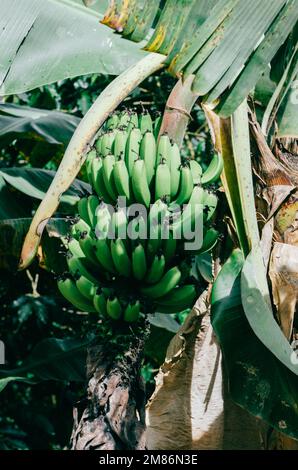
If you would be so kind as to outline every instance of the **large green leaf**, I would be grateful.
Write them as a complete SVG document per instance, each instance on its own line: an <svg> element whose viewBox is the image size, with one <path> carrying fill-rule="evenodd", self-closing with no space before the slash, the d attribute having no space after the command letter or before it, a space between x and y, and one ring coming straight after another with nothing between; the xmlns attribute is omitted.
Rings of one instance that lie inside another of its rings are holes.
<svg viewBox="0 0 298 470"><path fill-rule="evenodd" d="M298 377L287 367L260 341L251 328L244 313L241 301L240 276L244 262L244 258L240 250L235 250L221 270L213 287L212 294L212 325L220 342L228 372L230 393L234 401L254 415L264 420L276 429L298 439L298 408L297 404L298 386ZM256 308L252 302L251 309ZM271 336L270 329L266 335Z"/></svg>
<svg viewBox="0 0 298 470"><path fill-rule="evenodd" d="M0 9L0 29L1 33L0 48L0 95L20 93L59 80L84 74L99 73L117 75L143 57L146 53L140 50L139 46L116 35L108 28L99 23L101 15L81 5L77 1L67 0L1 0Z"/></svg>
<svg viewBox="0 0 298 470"><path fill-rule="evenodd" d="M21 366L11 369L0 368L0 392L4 389L9 382L16 381L22 381L34 383L45 380L72 381L85 381L86 348L91 341L71 338L59 339L51 338L43 340L35 346L31 353L23 362Z"/></svg>
<svg viewBox="0 0 298 470"><path fill-rule="evenodd" d="M18 190L31 197L39 199L43 199L49 186L50 186L56 172L48 170L33 168L15 167L17 168L1 169L0 171L0 175L5 181ZM90 193L90 185L81 181L76 179L70 187L61 198L61 202L73 205L77 202L80 196L85 193Z"/></svg>
<svg viewBox="0 0 298 470"><path fill-rule="evenodd" d="M47 142L51 144L66 146L80 121L79 118L63 112L33 108L6 103L0 103L0 143L5 143L10 142L17 138L27 139Z"/></svg>

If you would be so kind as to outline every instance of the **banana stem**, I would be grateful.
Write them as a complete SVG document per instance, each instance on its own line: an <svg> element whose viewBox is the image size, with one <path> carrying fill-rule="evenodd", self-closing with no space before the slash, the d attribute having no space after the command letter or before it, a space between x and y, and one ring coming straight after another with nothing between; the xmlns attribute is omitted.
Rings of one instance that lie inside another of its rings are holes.
<svg viewBox="0 0 298 470"><path fill-rule="evenodd" d="M34 258L37 252L43 230L49 219L57 209L61 195L67 190L77 175L86 158L86 153L88 149L93 143L97 132L107 118L117 107L131 92L140 83L147 77L156 71L163 67L163 62L166 56L156 53L150 53L143 58L136 64L132 66L110 83L96 100L84 117L77 128L71 139L55 176L44 198L41 202L33 218L24 242L19 263L19 269L23 269L29 266Z"/></svg>
<svg viewBox="0 0 298 470"><path fill-rule="evenodd" d="M180 147L181 147L188 123L191 118L190 113L192 108L198 97L198 95L194 94L191 88L195 75L190 75L185 81L179 80L176 84L171 92L167 101L160 130L159 135L168 134L169 138L173 141Z"/></svg>

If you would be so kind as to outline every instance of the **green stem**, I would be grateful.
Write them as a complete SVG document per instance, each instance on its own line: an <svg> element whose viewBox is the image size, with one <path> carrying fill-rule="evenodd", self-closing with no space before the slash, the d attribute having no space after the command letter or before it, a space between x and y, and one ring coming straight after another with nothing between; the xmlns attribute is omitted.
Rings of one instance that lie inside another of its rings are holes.
<svg viewBox="0 0 298 470"><path fill-rule="evenodd" d="M50 217L54 214L59 204L60 197L69 187L77 175L85 160L87 151L93 143L98 130L107 118L117 107L131 92L140 83L147 77L156 71L163 67L163 63L165 56L155 53L150 53L134 65L120 75L111 83L106 88L97 99L81 121L70 141L56 174L44 198L38 208L34 216L24 242L20 259L19 269L24 269L32 262L37 252L43 230Z"/></svg>

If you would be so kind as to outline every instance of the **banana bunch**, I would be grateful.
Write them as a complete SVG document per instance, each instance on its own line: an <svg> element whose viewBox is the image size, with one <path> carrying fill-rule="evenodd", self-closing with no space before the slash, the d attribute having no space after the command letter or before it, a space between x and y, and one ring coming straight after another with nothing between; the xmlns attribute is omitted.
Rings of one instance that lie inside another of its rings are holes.
<svg viewBox="0 0 298 470"><path fill-rule="evenodd" d="M87 155L86 168L89 181L93 189L93 194L84 196L78 201L78 218L74 220L69 236L63 239L67 252L67 263L69 272L58 281L59 290L76 308L127 322L137 321L141 312L155 312L172 313L191 307L196 299L197 287L191 275L191 257L194 253L185 251L183 242L192 240L192 230L199 216L202 224L203 240L199 253L212 249L217 241L219 233L211 226L218 201L216 195L204 187L218 178L222 170L222 160L220 155L214 156L207 170L203 173L200 165L194 160L183 160L177 145L172 143L166 134L158 138L162 118L153 121L147 112L139 116L133 112L122 112L111 115L99 133L93 148ZM135 202L145 208L146 216L141 212L136 216L133 210ZM120 195L127 202L124 209L119 202ZM185 234L186 225L189 231Z"/></svg>

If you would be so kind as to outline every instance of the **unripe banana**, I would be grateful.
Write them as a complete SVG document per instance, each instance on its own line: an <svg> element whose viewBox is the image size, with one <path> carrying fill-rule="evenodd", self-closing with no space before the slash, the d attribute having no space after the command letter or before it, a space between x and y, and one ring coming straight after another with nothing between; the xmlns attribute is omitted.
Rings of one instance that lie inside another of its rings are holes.
<svg viewBox="0 0 298 470"><path fill-rule="evenodd" d="M113 170L115 162L115 158L113 154L109 154L104 158L103 163L103 178L105 186L106 189L111 199L115 202L117 198L117 191L115 183L113 177Z"/></svg>
<svg viewBox="0 0 298 470"><path fill-rule="evenodd" d="M141 302L137 301L134 303L129 303L126 308L124 312L124 321L129 322L129 323L138 321L140 313L140 303Z"/></svg>
<svg viewBox="0 0 298 470"><path fill-rule="evenodd" d="M153 132L156 142L158 139L158 138L161 126L162 120L162 115L161 115L157 117L154 122L154 127Z"/></svg>
<svg viewBox="0 0 298 470"><path fill-rule="evenodd" d="M82 275L92 282L97 284L98 280L98 277L94 271L93 267L85 257L80 257L74 256L69 253L66 259L70 273L75 277Z"/></svg>
<svg viewBox="0 0 298 470"><path fill-rule="evenodd" d="M132 129L137 128L138 128L138 117L137 113L131 112L130 115L129 120L127 126L127 130L128 134L130 133Z"/></svg>
<svg viewBox="0 0 298 470"><path fill-rule="evenodd" d="M106 238L98 238L95 242L95 255L100 264L104 267L106 271L110 273L115 274L116 271L114 266L113 259L111 253L109 244L109 240Z"/></svg>
<svg viewBox="0 0 298 470"><path fill-rule="evenodd" d="M109 298L107 301L107 313L112 319L117 320L121 318L122 312L122 307L117 297L113 297L115 298Z"/></svg>
<svg viewBox="0 0 298 470"><path fill-rule="evenodd" d="M141 290L142 294L155 299L163 296L170 292L179 282L181 277L181 273L177 265L167 271L164 275L159 282L151 286L142 287Z"/></svg>
<svg viewBox="0 0 298 470"><path fill-rule="evenodd" d="M179 190L175 203L179 205L181 205L187 202L188 202L193 190L193 186L194 186L192 174L189 165L185 165L181 167L180 185Z"/></svg>
<svg viewBox="0 0 298 470"><path fill-rule="evenodd" d="M97 220L96 214L99 203L98 197L94 195L92 195L88 197L87 205L87 209L90 223L90 226L94 228L96 226Z"/></svg>
<svg viewBox="0 0 298 470"><path fill-rule="evenodd" d="M125 110L126 111L122 111L119 116L119 121L118 128L127 128L129 121L130 123L130 119L131 113L129 111Z"/></svg>
<svg viewBox="0 0 298 470"><path fill-rule="evenodd" d="M199 251L199 253L203 253L212 250L217 243L218 241L219 236L219 232L215 229L211 227L212 228L208 229L204 236L202 246Z"/></svg>
<svg viewBox="0 0 298 470"><path fill-rule="evenodd" d="M158 299L158 303L156 305L158 312L163 313L173 313L182 311L188 308L192 308L195 302L196 298L196 289L194 285L184 285L186 286L177 287L168 294Z"/></svg>
<svg viewBox="0 0 298 470"><path fill-rule="evenodd" d="M84 276L82 274L76 281L76 286L79 291L83 296L89 300L93 301L93 297L95 293L97 286Z"/></svg>
<svg viewBox="0 0 298 470"><path fill-rule="evenodd" d="M111 222L110 226L109 237L114 239L119 238L126 240L127 236L127 219L126 212L124 208L120 208L112 214Z"/></svg>
<svg viewBox="0 0 298 470"><path fill-rule="evenodd" d="M102 157L106 157L108 155L112 154L114 143L116 133L117 132L113 130L104 134L102 137L101 146L101 155Z"/></svg>
<svg viewBox="0 0 298 470"><path fill-rule="evenodd" d="M107 131L112 130L117 128L119 123L119 114L117 113L113 113L113 114L109 116L105 123L105 128Z"/></svg>
<svg viewBox="0 0 298 470"><path fill-rule="evenodd" d="M95 309L100 315L105 316L107 315L107 300L101 288L96 293L93 298L93 304L95 308Z"/></svg>
<svg viewBox="0 0 298 470"><path fill-rule="evenodd" d="M111 242L111 253L114 264L116 269L120 275L126 277L130 277L132 269L131 262L126 249L124 242L119 238L114 241L113 239Z"/></svg>
<svg viewBox="0 0 298 470"><path fill-rule="evenodd" d="M128 136L126 131L119 129L117 129L115 137L113 147L113 153L115 157L115 161L116 160L120 158L124 158L127 139Z"/></svg>
<svg viewBox="0 0 298 470"><path fill-rule="evenodd" d="M219 153L214 155L208 167L201 177L201 183L204 184L209 184L214 182L217 181L220 176L223 169L223 160L222 155Z"/></svg>
<svg viewBox="0 0 298 470"><path fill-rule="evenodd" d="M92 177L92 184L99 198L101 198L107 203L113 203L113 201L106 189L103 177L102 158L100 157L96 157L93 161L91 165Z"/></svg>
<svg viewBox="0 0 298 470"><path fill-rule="evenodd" d="M149 132L146 132L143 137L140 147L140 155L141 159L143 159L145 163L147 180L149 186L155 173L156 159L156 142L153 134Z"/></svg>
<svg viewBox="0 0 298 470"><path fill-rule="evenodd" d="M154 256L152 263L147 273L145 278L145 282L149 284L154 284L158 282L160 280L164 273L165 265L165 259L164 255L158 255L158 254Z"/></svg>
<svg viewBox="0 0 298 470"><path fill-rule="evenodd" d="M75 239L79 240L80 237L82 233L90 234L91 230L91 228L83 219L79 219L71 228L71 234Z"/></svg>
<svg viewBox="0 0 298 470"><path fill-rule="evenodd" d="M99 157L101 155L101 151L102 139L103 135L100 135L96 141L95 144L96 153Z"/></svg>
<svg viewBox="0 0 298 470"><path fill-rule="evenodd" d="M111 214L113 210L113 208L112 208L105 203L101 202L98 207L96 213L96 217L95 234L96 238L102 238L108 235L111 221Z"/></svg>
<svg viewBox="0 0 298 470"><path fill-rule="evenodd" d="M144 134L147 132L153 132L153 127L152 120L150 114L145 112L146 113L142 113L139 118L139 129L140 129L142 134Z"/></svg>
<svg viewBox="0 0 298 470"><path fill-rule="evenodd" d="M74 256L80 257L84 257L84 254L80 246L79 241L74 238L66 239L68 238L62 238L62 240L64 244L68 249L70 253Z"/></svg>
<svg viewBox="0 0 298 470"><path fill-rule="evenodd" d="M132 175L132 172L135 161L139 158L140 150L140 145L142 138L142 134L140 130L141 129L136 128L132 129L127 140L126 148L125 153L125 161L127 169L128 169L129 175Z"/></svg>
<svg viewBox="0 0 298 470"><path fill-rule="evenodd" d="M171 194L171 179L170 170L165 160L161 160L161 161L158 165L156 170L155 181L155 200L162 198Z"/></svg>
<svg viewBox="0 0 298 470"><path fill-rule="evenodd" d="M171 143L169 138L168 135L162 135L159 140L157 147L157 155L156 164L158 165L163 161L167 163L168 167L170 167L170 155Z"/></svg>
<svg viewBox="0 0 298 470"><path fill-rule="evenodd" d="M72 304L79 310L84 311L91 312L95 312L95 309L91 303L81 294L77 288L75 283L72 279L68 277L68 278L58 280L58 288L61 294Z"/></svg>
<svg viewBox="0 0 298 470"><path fill-rule="evenodd" d="M144 205L148 208L150 204L151 194L148 186L146 173L146 169L144 161L140 159L135 161L132 171L132 186L134 195L137 202Z"/></svg>
<svg viewBox="0 0 298 470"><path fill-rule="evenodd" d="M170 168L171 182L171 197L174 198L178 192L180 180L180 172L181 162L180 151L178 146L175 142L170 148L169 155Z"/></svg>
<svg viewBox="0 0 298 470"><path fill-rule="evenodd" d="M114 166L113 173L114 181L119 195L122 196L126 197L128 204L129 202L131 197L130 188L130 180L128 171L125 163L124 160L120 159L121 160L116 161Z"/></svg>
<svg viewBox="0 0 298 470"><path fill-rule="evenodd" d="M96 157L96 151L94 148L87 153L86 162L86 171L89 183L92 185L93 184L92 181L91 166L93 159L97 158Z"/></svg>
<svg viewBox="0 0 298 470"><path fill-rule="evenodd" d="M168 238L164 239L162 242L162 249L165 259L166 263L169 263L175 255L177 247L177 240L174 238L172 233L171 232L168 234Z"/></svg>
<svg viewBox="0 0 298 470"><path fill-rule="evenodd" d="M183 210L181 215L174 221L171 227L173 234L176 239L182 238L189 239L189 233L192 229L196 218L198 222L200 222L199 218L202 214L204 209L203 203L205 198L205 192L202 187L196 185L193 189L192 194L187 205ZM203 222L203 216L202 219Z"/></svg>
<svg viewBox="0 0 298 470"><path fill-rule="evenodd" d="M193 179L194 185L199 184L201 183L202 169L199 163L195 160L191 159L189 162L191 172L192 172Z"/></svg>
<svg viewBox="0 0 298 470"><path fill-rule="evenodd" d="M88 206L88 198L86 197L82 197L78 202L78 212L81 219L89 225L91 225L91 222L89 217Z"/></svg>
<svg viewBox="0 0 298 470"><path fill-rule="evenodd" d="M79 243L82 250L85 256L90 263L96 268L97 264L95 261L95 241L90 235L85 232L83 232L80 237L79 239Z"/></svg>
<svg viewBox="0 0 298 470"><path fill-rule="evenodd" d="M143 279L146 273L147 269L146 255L145 252L143 245L140 243L135 246L135 247L132 252L132 264L133 276L139 281Z"/></svg>

